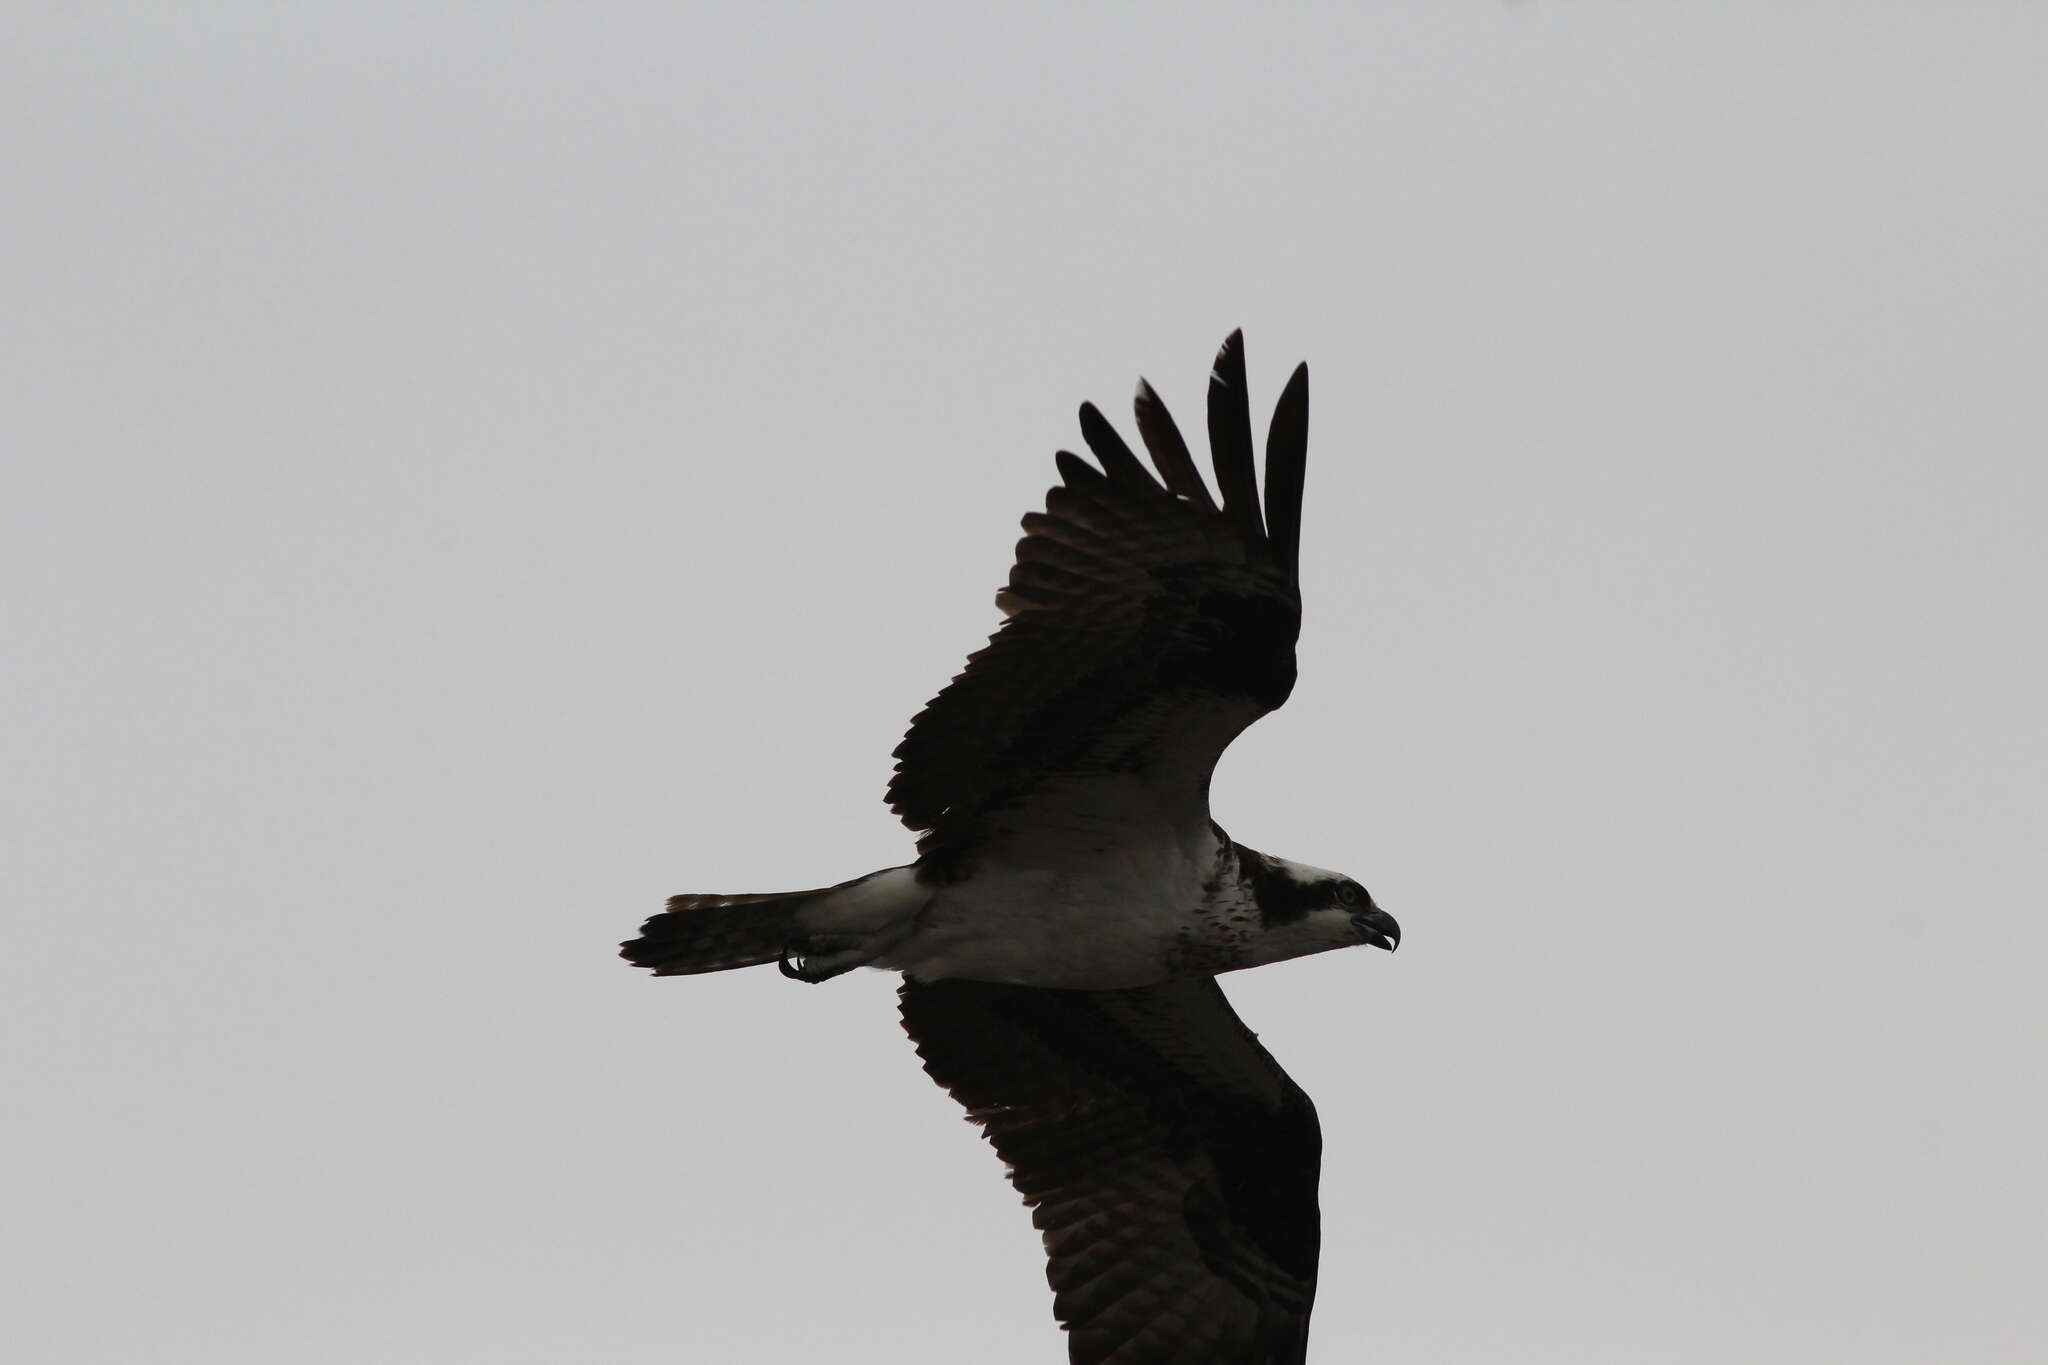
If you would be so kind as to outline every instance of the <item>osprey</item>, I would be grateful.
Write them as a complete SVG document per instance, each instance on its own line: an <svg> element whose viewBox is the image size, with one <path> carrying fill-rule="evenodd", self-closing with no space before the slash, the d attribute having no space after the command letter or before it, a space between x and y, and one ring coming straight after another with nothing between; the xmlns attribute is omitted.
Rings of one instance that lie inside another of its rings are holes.
<svg viewBox="0 0 2048 1365"><path fill-rule="evenodd" d="M1269 426L1262 514L1240 332L1231 334L1210 372L1207 413L1218 506L1165 407L1141 379L1134 407L1156 480L1093 405L1080 407L1081 431L1100 468L1062 450L1044 512L1026 515L1009 582L995 600L1009 619L913 722L897 751L889 805L919 835L917 861L814 891L674 896L621 954L663 976L777 963L784 975L815 984L862 965L901 971L900 1016L928 1071L985 1130L1041 1230L1072 1365L1302 1362L1318 1264L1320 1130L1312 1103L1233 1014L1216 974L1362 943L1392 950L1401 931L1354 879L1238 845L1209 817L1209 778L1225 746L1292 692L1299 621L1298 554L1308 415L1307 366L1294 370Z"/></svg>

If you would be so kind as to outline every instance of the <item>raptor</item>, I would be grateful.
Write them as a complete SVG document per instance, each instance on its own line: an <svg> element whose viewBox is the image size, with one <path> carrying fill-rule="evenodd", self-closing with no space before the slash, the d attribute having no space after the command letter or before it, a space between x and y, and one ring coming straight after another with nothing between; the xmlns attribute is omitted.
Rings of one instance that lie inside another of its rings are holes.
<svg viewBox="0 0 2048 1365"><path fill-rule="evenodd" d="M1080 407L1080 428L1096 464L1062 450L1044 511L1027 514L1009 580L995 600L1008 619L910 725L886 797L918 838L915 862L797 893L678 894L621 953L660 976L777 964L784 976L817 984L861 966L901 971L900 1016L928 1071L986 1131L1043 1234L1055 1307L1074 1365L1303 1362L1319 1261L1320 1128L1313 1105L1238 1019L1215 980L1218 974L1358 944L1394 949L1401 930L1352 877L1254 850L1231 839L1209 815L1210 775L1232 739L1291 695L1300 622L1299 553L1308 425L1308 369L1295 369L1270 421L1261 495L1241 334L1232 333L1215 358L1206 399L1214 495L1153 388L1140 380L1134 407L1150 470L1092 404Z"/></svg>

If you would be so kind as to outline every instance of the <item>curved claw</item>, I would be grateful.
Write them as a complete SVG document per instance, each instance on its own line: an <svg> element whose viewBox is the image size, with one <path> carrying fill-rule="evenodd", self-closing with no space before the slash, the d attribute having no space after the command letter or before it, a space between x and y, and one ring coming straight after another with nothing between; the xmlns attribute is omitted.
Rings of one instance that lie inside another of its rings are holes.
<svg viewBox="0 0 2048 1365"><path fill-rule="evenodd" d="M803 964L812 951L809 938L799 937L784 944L778 958L778 968L785 977L815 985L824 979L809 972Z"/></svg>
<svg viewBox="0 0 2048 1365"><path fill-rule="evenodd" d="M785 977L817 985L862 965L862 957L851 952L861 944L858 938L837 939L827 935L823 940L807 935L793 938L784 944L778 959L778 968ZM821 958L829 965L812 965ZM843 956L845 961L831 961Z"/></svg>

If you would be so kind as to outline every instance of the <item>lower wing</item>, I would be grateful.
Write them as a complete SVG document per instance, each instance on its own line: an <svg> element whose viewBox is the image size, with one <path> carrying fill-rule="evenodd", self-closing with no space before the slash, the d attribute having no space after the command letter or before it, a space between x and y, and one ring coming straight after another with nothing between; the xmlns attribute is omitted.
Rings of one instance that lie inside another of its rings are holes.
<svg viewBox="0 0 2048 1365"><path fill-rule="evenodd" d="M1056 1315L1069 1332L1072 1365L1258 1365L1303 1362L1319 1254L1318 1185L1321 1139L1314 1106L1240 1022L1213 977L1188 977L1149 987L1107 992L1066 991L955 980L904 983L901 1014L929 1074L964 1106L1001 1155L1045 1239Z"/></svg>

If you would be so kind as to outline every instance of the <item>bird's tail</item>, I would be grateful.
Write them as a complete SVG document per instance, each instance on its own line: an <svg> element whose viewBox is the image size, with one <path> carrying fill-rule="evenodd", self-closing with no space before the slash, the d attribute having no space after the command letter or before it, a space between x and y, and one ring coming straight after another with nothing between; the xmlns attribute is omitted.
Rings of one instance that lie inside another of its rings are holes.
<svg viewBox="0 0 2048 1365"><path fill-rule="evenodd" d="M912 866L881 871L827 888L794 892L742 894L684 894L670 897L666 911L645 921L640 937L621 944L621 957L658 975L695 974L779 962L787 974L818 981L865 963L894 935L889 932L923 904Z"/></svg>

